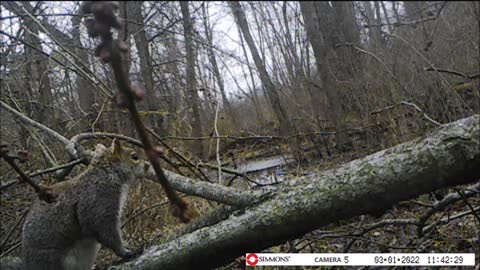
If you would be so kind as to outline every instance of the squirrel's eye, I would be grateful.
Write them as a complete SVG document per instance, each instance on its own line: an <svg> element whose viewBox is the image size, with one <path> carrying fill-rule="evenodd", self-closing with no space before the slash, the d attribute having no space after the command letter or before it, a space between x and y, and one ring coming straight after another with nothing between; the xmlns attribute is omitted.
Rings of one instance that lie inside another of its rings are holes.
<svg viewBox="0 0 480 270"><path fill-rule="evenodd" d="M132 152L131 154L131 158L134 160L138 160L139 158L137 154L138 153Z"/></svg>

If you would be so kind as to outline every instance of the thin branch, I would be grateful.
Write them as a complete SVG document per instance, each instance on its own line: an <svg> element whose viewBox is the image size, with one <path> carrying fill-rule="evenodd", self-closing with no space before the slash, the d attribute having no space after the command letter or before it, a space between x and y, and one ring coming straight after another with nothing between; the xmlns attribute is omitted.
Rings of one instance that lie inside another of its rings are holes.
<svg viewBox="0 0 480 270"><path fill-rule="evenodd" d="M439 126L443 125L437 121L433 119L429 116L420 108L416 105L416 104L405 101L403 101L399 104L410 106L414 108L419 112L422 113L423 117L432 123L438 126Z"/></svg>
<svg viewBox="0 0 480 270"><path fill-rule="evenodd" d="M123 135L114 133L100 132L94 132L92 133L81 133L74 136L70 139L70 142L75 142L73 143L77 144L84 140L102 138L113 138L123 140L137 146L142 147L143 147L143 145L140 141L130 137Z"/></svg>
<svg viewBox="0 0 480 270"><path fill-rule="evenodd" d="M299 133L287 136L260 135L256 136L233 136L229 135L209 136L192 137L178 136L168 136L162 137L163 139L172 140L217 140L217 139L224 140L286 140L297 137L309 136L314 135L329 136L336 135L336 132L316 131L318 132L299 132Z"/></svg>
<svg viewBox="0 0 480 270"><path fill-rule="evenodd" d="M480 210L480 206L476 207L476 208L459 213L455 215L444 218L441 219L436 222L429 225L423 228L423 233L425 233L429 231L435 226L436 226L440 224L445 224L451 221L461 218L470 214L477 215Z"/></svg>
<svg viewBox="0 0 480 270"><path fill-rule="evenodd" d="M220 152L220 139L216 139L216 158L218 169L217 171L218 175L218 183L222 183L222 166ZM215 136L221 136L219 135L218 126L218 117L220 106L220 102L218 101L218 97L216 97L215 100L216 105L215 108L214 127Z"/></svg>
<svg viewBox="0 0 480 270"><path fill-rule="evenodd" d="M436 125L437 126L441 126L442 124L437 121L433 119L429 116L420 108L415 104L410 102L404 101L402 101L398 103L393 105L387 106L383 108L370 112L371 115L376 114L389 110L393 109L398 106L403 105L412 107L419 112L423 114L421 115L430 122Z"/></svg>
<svg viewBox="0 0 480 270"><path fill-rule="evenodd" d="M162 186L173 207L173 214L181 219L182 222L188 222L191 218L188 203L177 195L170 185L160 164L159 157L162 155L157 147L151 141L145 126L140 117L135 101L143 99L146 92L138 86L131 84L127 73L124 67L125 54L128 50L126 44L122 41L113 37L112 28L119 29L121 25L120 20L115 13L118 8L117 4L112 2L104 2L100 5L93 2L84 2L82 8L83 13L93 13L94 19L85 21L87 27L88 33L91 37L100 37L101 42L95 50L95 55L99 57L104 63L110 63L119 91L117 94L117 101L118 105L129 110L131 117L144 148L145 153L149 160L157 176L157 180ZM94 9L92 5L96 5Z"/></svg>
<svg viewBox="0 0 480 270"><path fill-rule="evenodd" d="M19 241L16 243L9 249L4 252L0 254L0 257L3 257L14 251L16 249L21 246L21 241Z"/></svg>
<svg viewBox="0 0 480 270"><path fill-rule="evenodd" d="M451 193L446 196L440 201L434 204L432 208L427 211L419 220L419 226L417 232L420 238L422 236L424 231L423 228L425 223L428 219L430 217L435 213L444 209L448 206L454 203L463 199L462 196L455 192L456 193ZM464 197L467 198L480 193L480 183L479 183L470 188L466 189L464 193Z"/></svg>
<svg viewBox="0 0 480 270"><path fill-rule="evenodd" d="M198 169L195 165L180 153L174 149L164 142L163 138L161 137L150 128L146 128L150 135L151 135L161 143L163 147L165 147L168 151L172 153L175 158L176 158L188 168L198 179L203 179L208 182L211 182L208 177L204 174L202 170ZM177 166L172 166L175 167Z"/></svg>
<svg viewBox="0 0 480 270"><path fill-rule="evenodd" d="M454 189L462 198L462 199L469 208L471 209L472 213L479 223L480 225L480 219L479 215L475 212L474 208L467 198L464 192L461 190L457 188L454 188Z"/></svg>
<svg viewBox="0 0 480 270"><path fill-rule="evenodd" d="M472 75L468 75L464 73L458 71L446 69L442 69L433 67L425 67L424 70L427 71L433 71L450 74L462 77L466 79L473 79L478 78L480 77L480 73Z"/></svg>
<svg viewBox="0 0 480 270"><path fill-rule="evenodd" d="M203 167L221 171L226 173L231 174L245 178L248 181L254 183L259 184L244 173L231 169L206 163L203 163L201 162L196 165L199 167Z"/></svg>
<svg viewBox="0 0 480 270"><path fill-rule="evenodd" d="M61 135L57 132L40 123L35 121L14 109L4 102L0 100L0 104L3 108L9 112L15 117L21 121L29 125L37 128L44 131L45 132L59 141L66 145L70 143L68 139ZM70 155L74 155L74 157L76 153L69 153Z"/></svg>
<svg viewBox="0 0 480 270"><path fill-rule="evenodd" d="M28 176L33 177L53 172L67 168L69 168L84 162L84 160L82 159L77 159L75 160L74 160L65 164L53 167L43 170L38 171L33 173Z"/></svg>
<svg viewBox="0 0 480 270"><path fill-rule="evenodd" d="M25 182L32 187L37 194L38 198L48 203L51 203L55 201L55 196L51 191L50 189L43 187L40 186L36 183L27 175L21 170L15 162L15 159L18 159L18 157L12 156L7 153L8 151L5 145L1 146L0 154L0 158L3 158L14 170L20 177L21 180Z"/></svg>
<svg viewBox="0 0 480 270"><path fill-rule="evenodd" d="M365 24L364 27L365 28L379 27L388 26L392 26L397 27L401 26L418 24L423 22L428 21L436 20L437 18L437 16L432 16L428 17L418 20L406 22L396 22L389 24L390 23L372 24Z"/></svg>

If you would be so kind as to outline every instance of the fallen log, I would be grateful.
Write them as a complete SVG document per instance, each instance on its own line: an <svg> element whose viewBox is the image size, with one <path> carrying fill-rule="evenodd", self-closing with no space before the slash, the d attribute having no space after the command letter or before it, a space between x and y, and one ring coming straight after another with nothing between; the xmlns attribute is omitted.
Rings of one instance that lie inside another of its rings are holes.
<svg viewBox="0 0 480 270"><path fill-rule="evenodd" d="M441 188L475 182L480 178L480 115L475 115L443 126L423 137L378 152L361 159L355 160L323 173L318 178L292 186L270 199L234 212L229 218L211 226L202 228L174 239L161 245L151 247L140 257L133 261L115 267L114 269L208 269L223 265L248 252L257 252L267 248L301 236L320 227L343 219L387 209L394 204Z"/></svg>

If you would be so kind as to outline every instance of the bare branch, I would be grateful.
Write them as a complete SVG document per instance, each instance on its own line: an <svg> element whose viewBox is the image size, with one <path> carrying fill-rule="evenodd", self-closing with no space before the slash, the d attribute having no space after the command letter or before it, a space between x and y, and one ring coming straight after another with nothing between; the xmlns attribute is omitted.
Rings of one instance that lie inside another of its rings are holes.
<svg viewBox="0 0 480 270"><path fill-rule="evenodd" d="M468 75L464 73L458 71L447 69L443 69L432 67L425 67L424 70L427 71L433 71L445 73L454 75L462 77L466 79L473 79L478 78L480 77L480 73L471 75Z"/></svg>
<svg viewBox="0 0 480 270"><path fill-rule="evenodd" d="M0 158L3 158L15 171L19 175L21 180L25 182L32 187L37 194L38 198L48 203L55 202L55 194L53 194L49 188L43 187L40 186L36 183L27 175L18 166L14 161L19 158L8 154L8 150L6 145L0 145Z"/></svg>
<svg viewBox="0 0 480 270"><path fill-rule="evenodd" d="M70 143L68 139L61 135L57 132L40 123L35 121L14 109L4 102L0 100L0 105L6 110L12 114L15 117L21 121L29 125L39 129L45 132L52 137L56 139L66 145ZM77 154L75 153L68 153L74 156Z"/></svg>
<svg viewBox="0 0 480 270"><path fill-rule="evenodd" d="M388 106L374 111L370 112L370 114L377 114L385 111L390 110L400 105L404 105L412 107L419 112L423 114L421 115L430 122L436 125L437 126L441 126L442 124L437 121L433 119L429 116L420 108L415 104L410 102L404 101L402 101L398 103L397 104Z"/></svg>
<svg viewBox="0 0 480 270"><path fill-rule="evenodd" d="M435 205L421 217L418 222L418 230L417 232L420 237L422 236L424 231L423 226L428 219L429 218L435 213L444 209L448 206L454 203L463 199L461 195L459 193L455 192L456 193L451 193L446 196L440 201L434 204ZM480 193L480 184L478 184L468 189L464 192L464 197L467 198Z"/></svg>

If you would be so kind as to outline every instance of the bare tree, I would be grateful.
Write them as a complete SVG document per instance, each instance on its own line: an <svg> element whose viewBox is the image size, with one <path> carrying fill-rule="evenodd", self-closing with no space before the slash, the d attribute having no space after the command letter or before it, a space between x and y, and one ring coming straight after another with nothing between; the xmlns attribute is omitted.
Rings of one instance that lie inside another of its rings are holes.
<svg viewBox="0 0 480 270"><path fill-rule="evenodd" d="M25 40L28 45L25 48L25 58L28 62L26 82L28 84L27 89L38 89L38 103L31 104L27 105L35 109L32 112L36 119L42 119L47 120L52 118L52 100L53 96L52 91L52 87L49 74L48 59L43 51L41 44L39 26L34 18L27 16L23 18L26 30L25 32ZM8 2L2 4L16 14L23 14L22 7L26 10L35 11L40 9L42 3L38 3L36 7L32 8L28 3L21 3L19 4Z"/></svg>
<svg viewBox="0 0 480 270"><path fill-rule="evenodd" d="M180 4L183 17L184 35L185 39L186 55L186 59L187 63L186 68L186 74L187 86L186 90L188 94L192 109L192 118L193 136L202 136L203 132L202 121L201 116L200 99L197 90L196 86L195 67L195 58L193 40L193 26L192 21L190 16L189 5L187 1L181 1ZM193 146L197 155L201 157L205 155L204 147L202 142L195 142Z"/></svg>
<svg viewBox="0 0 480 270"><path fill-rule="evenodd" d="M212 71L214 74L216 81L217 82L222 99L223 104L225 107L229 115L234 126L238 126L236 116L234 112L231 104L226 95L225 90L224 82L219 69L216 57L213 50L213 27L209 25L208 14L208 5L202 5L203 17L203 21L207 43L207 52L210 63L212 67Z"/></svg>
<svg viewBox="0 0 480 270"><path fill-rule="evenodd" d="M285 135L291 133L294 129L287 114L285 110L281 104L280 98L278 92L269 75L264 64L264 62L261 58L258 52L249 29L248 23L246 19L245 14L239 2L228 2L231 8L239 28L241 29L243 35L252 55L255 65L260 75L261 80L276 116L279 121L281 133Z"/></svg>
<svg viewBox="0 0 480 270"><path fill-rule="evenodd" d="M155 97L158 91L155 91L153 75L152 59L148 40L144 25L144 17L142 13L142 2L140 1L129 2L130 10L135 21L132 25L132 31L134 34L135 43L137 47L139 59L141 76L146 93L147 96L152 97L146 100L146 109L151 112L159 110L159 102L157 102ZM167 135L163 121L163 115L152 113L150 113L148 118L151 125L162 135Z"/></svg>

